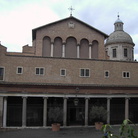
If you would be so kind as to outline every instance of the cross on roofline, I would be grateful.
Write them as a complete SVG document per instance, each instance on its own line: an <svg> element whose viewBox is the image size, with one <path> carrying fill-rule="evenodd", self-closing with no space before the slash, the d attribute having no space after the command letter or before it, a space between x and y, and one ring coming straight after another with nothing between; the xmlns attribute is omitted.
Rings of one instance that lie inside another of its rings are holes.
<svg viewBox="0 0 138 138"><path fill-rule="evenodd" d="M74 10L76 10L72 8L72 6L69 8L68 8L70 12L70 16L72 16L73 9Z"/></svg>

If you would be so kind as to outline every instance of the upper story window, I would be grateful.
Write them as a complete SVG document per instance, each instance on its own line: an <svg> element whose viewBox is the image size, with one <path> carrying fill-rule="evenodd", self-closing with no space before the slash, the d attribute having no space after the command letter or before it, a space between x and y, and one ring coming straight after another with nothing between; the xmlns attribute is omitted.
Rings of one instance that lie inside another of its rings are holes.
<svg viewBox="0 0 138 138"><path fill-rule="evenodd" d="M42 67L36 67L35 70L35 74L38 75L44 75L44 68Z"/></svg>
<svg viewBox="0 0 138 138"><path fill-rule="evenodd" d="M16 73L19 74L23 74L23 67L17 67L17 69Z"/></svg>
<svg viewBox="0 0 138 138"><path fill-rule="evenodd" d="M130 78L130 72L126 71L123 71L122 73L122 77L125 78Z"/></svg>
<svg viewBox="0 0 138 138"><path fill-rule="evenodd" d="M90 69L80 69L80 77L90 77Z"/></svg>
<svg viewBox="0 0 138 138"><path fill-rule="evenodd" d="M109 71L105 71L104 73L104 77L107 78L109 78Z"/></svg>
<svg viewBox="0 0 138 138"><path fill-rule="evenodd" d="M0 67L0 80L4 80L4 68L2 67Z"/></svg>
<svg viewBox="0 0 138 138"><path fill-rule="evenodd" d="M112 50L113 55L112 53L114 59L115 58L117 57L117 51L115 47L113 50L112 48Z"/></svg>
<svg viewBox="0 0 138 138"><path fill-rule="evenodd" d="M60 76L66 76L66 69L60 69Z"/></svg>
<svg viewBox="0 0 138 138"><path fill-rule="evenodd" d="M128 52L127 48L124 48L124 57L127 57L128 56Z"/></svg>

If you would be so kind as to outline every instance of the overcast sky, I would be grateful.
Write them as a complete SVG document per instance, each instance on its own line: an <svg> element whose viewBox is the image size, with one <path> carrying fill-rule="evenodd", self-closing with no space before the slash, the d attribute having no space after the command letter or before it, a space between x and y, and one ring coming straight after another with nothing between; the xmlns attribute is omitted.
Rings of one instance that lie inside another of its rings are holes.
<svg viewBox="0 0 138 138"><path fill-rule="evenodd" d="M27 44L32 45L32 29L36 28L38 27L70 16L70 12L68 9L71 5L75 9L73 12L73 16L94 27L109 35L111 33L114 31L114 23L117 19L118 12L119 12L120 18L124 23L124 31L130 34L135 44L134 51L134 58L138 60L138 0L0 0L0 38L1 44L7 47L8 51L21 52L23 46Z"/></svg>

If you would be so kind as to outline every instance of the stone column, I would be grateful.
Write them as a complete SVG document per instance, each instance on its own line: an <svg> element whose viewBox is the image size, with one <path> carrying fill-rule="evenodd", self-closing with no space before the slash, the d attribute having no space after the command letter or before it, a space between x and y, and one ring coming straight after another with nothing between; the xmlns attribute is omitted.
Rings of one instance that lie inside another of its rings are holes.
<svg viewBox="0 0 138 138"><path fill-rule="evenodd" d="M129 98L125 98L125 119L129 119Z"/></svg>
<svg viewBox="0 0 138 138"><path fill-rule="evenodd" d="M44 97L44 101L43 110L43 127L46 127L47 125L47 97Z"/></svg>
<svg viewBox="0 0 138 138"><path fill-rule="evenodd" d="M65 43L63 43L62 50L62 57L65 57Z"/></svg>
<svg viewBox="0 0 138 138"><path fill-rule="evenodd" d="M111 98L107 98L107 123L110 124L110 102Z"/></svg>
<svg viewBox="0 0 138 138"><path fill-rule="evenodd" d="M23 99L22 113L22 127L26 127L26 123L27 119L26 121L27 117L27 97L22 97Z"/></svg>
<svg viewBox="0 0 138 138"><path fill-rule="evenodd" d="M88 111L89 99L87 98L85 98L85 126L88 126Z"/></svg>
<svg viewBox="0 0 138 138"><path fill-rule="evenodd" d="M53 57L53 42L51 42L51 57Z"/></svg>
<svg viewBox="0 0 138 138"><path fill-rule="evenodd" d="M80 58L80 45L78 43L77 48L77 58Z"/></svg>
<svg viewBox="0 0 138 138"><path fill-rule="evenodd" d="M3 125L2 122L3 122L2 118L3 120L2 116L3 118L3 97L0 97L0 127L4 126Z"/></svg>
<svg viewBox="0 0 138 138"><path fill-rule="evenodd" d="M93 58L91 56L92 43L89 43L89 59Z"/></svg>
<svg viewBox="0 0 138 138"><path fill-rule="evenodd" d="M3 101L4 100L3 115L3 127L6 127L7 121L7 97L4 97Z"/></svg>
<svg viewBox="0 0 138 138"><path fill-rule="evenodd" d="M63 110L63 126L67 126L67 99L68 98L64 97Z"/></svg>

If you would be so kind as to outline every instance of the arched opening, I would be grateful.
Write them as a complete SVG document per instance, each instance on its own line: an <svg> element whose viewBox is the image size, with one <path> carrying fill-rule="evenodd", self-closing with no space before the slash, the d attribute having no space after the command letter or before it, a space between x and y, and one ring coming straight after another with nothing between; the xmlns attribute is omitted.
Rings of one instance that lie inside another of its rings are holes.
<svg viewBox="0 0 138 138"><path fill-rule="evenodd" d="M65 57L68 58L76 58L77 56L77 42L75 38L73 37L68 37L66 41L65 53Z"/></svg>
<svg viewBox="0 0 138 138"><path fill-rule="evenodd" d="M50 57L51 53L51 41L50 37L47 36L43 38L43 45L42 52L42 56L46 57Z"/></svg>
<svg viewBox="0 0 138 138"><path fill-rule="evenodd" d="M80 58L89 58L89 43L87 39L82 39L80 43Z"/></svg>
<svg viewBox="0 0 138 138"><path fill-rule="evenodd" d="M60 37L56 37L54 40L53 54L54 57L62 57L62 39Z"/></svg>
<svg viewBox="0 0 138 138"><path fill-rule="evenodd" d="M96 59L98 59L98 41L94 40L92 43L91 54L91 58Z"/></svg>

